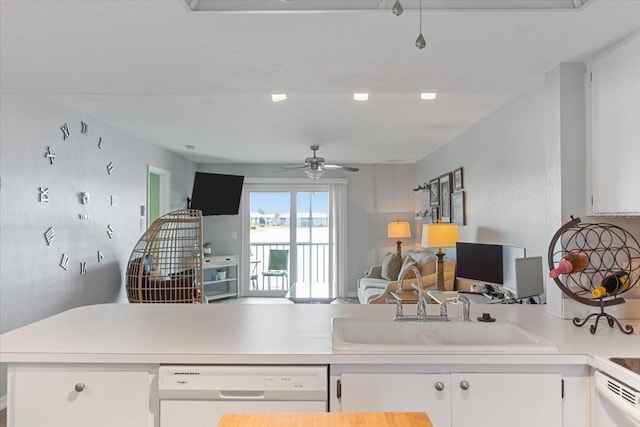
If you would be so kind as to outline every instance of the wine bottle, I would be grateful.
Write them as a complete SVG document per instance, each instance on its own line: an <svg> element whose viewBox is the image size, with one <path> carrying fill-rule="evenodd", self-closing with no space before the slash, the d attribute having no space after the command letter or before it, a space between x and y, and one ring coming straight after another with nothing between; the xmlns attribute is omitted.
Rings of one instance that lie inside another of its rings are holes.
<svg viewBox="0 0 640 427"><path fill-rule="evenodd" d="M553 278L557 278L560 274L564 274L575 273L584 270L588 266L589 262L589 257L583 253L577 252L568 252L562 259L559 263L558 266L550 271L549 276Z"/></svg>
<svg viewBox="0 0 640 427"><path fill-rule="evenodd" d="M596 288L592 291L592 295L596 298L599 298L608 294L614 294L622 292L628 288L630 283L628 273L624 271L619 271L615 273L605 276L602 281L600 286Z"/></svg>

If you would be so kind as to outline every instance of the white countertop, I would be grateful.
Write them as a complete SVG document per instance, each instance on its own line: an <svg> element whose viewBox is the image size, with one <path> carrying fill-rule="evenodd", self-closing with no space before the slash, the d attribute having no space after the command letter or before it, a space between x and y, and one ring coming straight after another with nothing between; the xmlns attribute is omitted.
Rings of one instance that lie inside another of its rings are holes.
<svg viewBox="0 0 640 427"><path fill-rule="evenodd" d="M238 364L368 364L397 362L398 354L358 354L333 352L331 337L331 317L367 317L392 320L395 306L387 305L311 304L106 304L75 308L15 330L0 335L0 362L34 363L137 363L154 364L177 363ZM626 335L601 320L595 336L589 332L589 326L575 327L570 320L560 319L547 314L543 305L471 305L471 317L473 321L484 312L489 312L499 320L508 319L558 345L561 351L544 354L492 354L480 353L458 354L401 354L403 363L432 364L589 364L604 370L610 357L640 357L640 334ZM629 385L640 389L640 380L630 375ZM406 306L405 311L415 310L415 306Z"/></svg>

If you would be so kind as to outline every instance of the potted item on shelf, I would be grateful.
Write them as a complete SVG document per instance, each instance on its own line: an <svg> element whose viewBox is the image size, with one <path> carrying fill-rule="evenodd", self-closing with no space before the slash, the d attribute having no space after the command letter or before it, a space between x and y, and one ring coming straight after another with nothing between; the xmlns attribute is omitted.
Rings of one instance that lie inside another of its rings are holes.
<svg viewBox="0 0 640 427"><path fill-rule="evenodd" d="M217 274L217 280L225 280L226 278L226 269L218 269L216 270Z"/></svg>
<svg viewBox="0 0 640 427"><path fill-rule="evenodd" d="M203 245L203 253L205 257L210 257L212 254L211 243L208 242Z"/></svg>

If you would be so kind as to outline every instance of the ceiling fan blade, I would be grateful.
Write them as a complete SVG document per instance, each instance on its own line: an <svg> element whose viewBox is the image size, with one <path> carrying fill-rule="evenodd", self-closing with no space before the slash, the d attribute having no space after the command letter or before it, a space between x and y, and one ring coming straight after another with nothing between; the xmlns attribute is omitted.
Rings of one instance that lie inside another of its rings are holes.
<svg viewBox="0 0 640 427"><path fill-rule="evenodd" d="M281 166L277 172L282 172L288 170L293 170L304 169L308 176L313 179L319 178L324 170L342 170L352 172L356 172L360 170L354 167L324 163L325 159L316 155L319 148L319 145L311 145L310 148L313 152L313 156L305 158L304 165L298 166Z"/></svg>
<svg viewBox="0 0 640 427"><path fill-rule="evenodd" d="M286 170L290 170L303 169L308 167L308 165L304 164L306 165L292 166L280 166L281 171Z"/></svg>
<svg viewBox="0 0 640 427"><path fill-rule="evenodd" d="M359 168L352 167L339 165L328 164L324 164L323 167L325 169L339 169L352 172L356 172L359 171Z"/></svg>

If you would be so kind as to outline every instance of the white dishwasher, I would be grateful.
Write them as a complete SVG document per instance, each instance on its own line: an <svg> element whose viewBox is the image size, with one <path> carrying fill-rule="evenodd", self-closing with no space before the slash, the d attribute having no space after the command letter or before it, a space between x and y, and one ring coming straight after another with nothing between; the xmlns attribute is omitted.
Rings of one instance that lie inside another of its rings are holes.
<svg viewBox="0 0 640 427"><path fill-rule="evenodd" d="M328 412L328 367L323 365L288 366L272 365L267 366L227 365L222 366L202 365L164 365L159 368L158 391L160 402L160 427L209 427L216 426L222 414L232 413L281 412Z"/></svg>

